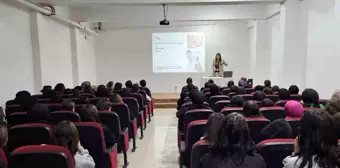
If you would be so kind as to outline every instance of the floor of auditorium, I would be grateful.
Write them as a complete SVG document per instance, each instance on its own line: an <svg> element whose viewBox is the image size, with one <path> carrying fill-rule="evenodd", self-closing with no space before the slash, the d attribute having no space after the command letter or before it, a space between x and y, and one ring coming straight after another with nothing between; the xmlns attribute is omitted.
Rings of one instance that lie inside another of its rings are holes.
<svg viewBox="0 0 340 168"><path fill-rule="evenodd" d="M133 153L129 150L128 155L129 164L128 168L177 168L178 164L177 160L178 158L177 135L177 120L175 115L176 109L156 109L154 113L155 115L152 119L152 123L148 123L147 128L144 132L144 139L140 140L139 138L137 141L137 150ZM123 163L123 155L119 153L119 163L122 167ZM132 140L130 143L130 149L132 146Z"/></svg>

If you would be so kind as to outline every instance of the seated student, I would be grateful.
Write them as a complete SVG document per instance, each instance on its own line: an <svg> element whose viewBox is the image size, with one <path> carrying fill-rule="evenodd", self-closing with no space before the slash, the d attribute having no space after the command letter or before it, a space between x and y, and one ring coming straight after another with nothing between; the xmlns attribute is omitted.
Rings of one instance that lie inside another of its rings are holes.
<svg viewBox="0 0 340 168"><path fill-rule="evenodd" d="M255 117L261 117L261 114L260 113L258 104L254 101L246 101L244 104L243 109L243 113L244 117L254 118Z"/></svg>
<svg viewBox="0 0 340 168"><path fill-rule="evenodd" d="M286 116L293 117L302 117L304 114L304 110L303 106L300 102L292 100L290 101L289 101L285 104L284 109L285 107Z"/></svg>
<svg viewBox="0 0 340 168"><path fill-rule="evenodd" d="M280 88L276 85L275 85L270 89L272 89L272 93L275 95L279 92Z"/></svg>
<svg viewBox="0 0 340 168"><path fill-rule="evenodd" d="M323 105L318 102L319 98L318 92L313 89L305 89L302 93L302 97L303 105L304 107L313 108L326 108Z"/></svg>
<svg viewBox="0 0 340 168"><path fill-rule="evenodd" d="M307 112L306 112L300 121L300 130L294 146L294 151L292 155L285 158L283 161L284 168L333 168L340 167L340 154L338 148L338 140L335 134L335 130L334 123L331 116L326 112L322 110L316 110Z"/></svg>
<svg viewBox="0 0 340 168"><path fill-rule="evenodd" d="M73 111L74 113L75 109L75 104L72 100L66 99L62 102L61 107L62 112L63 110L68 111Z"/></svg>
<svg viewBox="0 0 340 168"><path fill-rule="evenodd" d="M49 121L49 117L50 111L47 105L45 104L34 104L27 112L27 118L30 123L45 123L49 124L48 119Z"/></svg>
<svg viewBox="0 0 340 168"><path fill-rule="evenodd" d="M43 89L41 91L41 93L43 93L48 90L52 90L52 86L48 85L43 86Z"/></svg>
<svg viewBox="0 0 340 168"><path fill-rule="evenodd" d="M145 104L149 101L151 101L151 98L145 93L147 92L141 92L140 88L138 84L139 83L134 83L136 84L133 84L131 89L131 93L135 93L140 94L143 96L144 105Z"/></svg>
<svg viewBox="0 0 340 168"><path fill-rule="evenodd" d="M95 106L91 104L87 104L82 108L78 112L80 116L82 122L97 122L99 123L98 115L98 111L96 107L97 106ZM101 124L104 134L105 139L106 147L110 147L114 145L116 141L114 136L109 129L109 128L102 124Z"/></svg>
<svg viewBox="0 0 340 168"><path fill-rule="evenodd" d="M47 90L47 91L43 93L44 98L48 98L50 99L49 103L61 103L63 100L62 96L55 91L53 90Z"/></svg>
<svg viewBox="0 0 340 168"><path fill-rule="evenodd" d="M204 87L202 87L200 91L202 92L203 90L209 88L209 86L210 86L208 82L207 81L204 85Z"/></svg>
<svg viewBox="0 0 340 168"><path fill-rule="evenodd" d="M283 119L277 119L269 124L261 130L260 135L260 137L261 141L271 139L291 138L292 138L292 129L289 123Z"/></svg>
<svg viewBox="0 0 340 168"><path fill-rule="evenodd" d="M233 97L230 101L230 102L229 106L232 107L243 107L243 106L245 102L245 101L241 96L235 95L237 96L233 96Z"/></svg>
<svg viewBox="0 0 340 168"><path fill-rule="evenodd" d="M274 106L274 102L270 99L268 98L266 98L262 100L261 103L261 107L270 107Z"/></svg>
<svg viewBox="0 0 340 168"><path fill-rule="evenodd" d="M93 90L91 86L86 85L83 89L83 94L94 94Z"/></svg>
<svg viewBox="0 0 340 168"><path fill-rule="evenodd" d="M208 101L210 98L210 97L219 95L223 94L220 92L220 88L215 84L210 84L209 86L210 90L210 94L208 98L207 96Z"/></svg>
<svg viewBox="0 0 340 168"><path fill-rule="evenodd" d="M189 77L189 79L188 77L186 81L187 85L185 86L183 86L181 92L188 91L188 86L191 85L195 86L194 87L195 89L199 89L194 85L193 85L193 81L191 77Z"/></svg>
<svg viewBox="0 0 340 168"><path fill-rule="evenodd" d="M246 120L241 114L233 113L226 116L222 122L220 127L217 133L217 138L216 143L213 144L210 152L201 158L200 168L245 168L243 167L252 168L267 168L264 159L259 155L255 153L256 147L252 141L250 136L249 131L248 125Z"/></svg>
<svg viewBox="0 0 340 168"><path fill-rule="evenodd" d="M290 94L289 90L285 89L286 88L281 88L278 93L279 100L290 100Z"/></svg>
<svg viewBox="0 0 340 168"><path fill-rule="evenodd" d="M209 84L213 84L215 82L211 79L209 79L208 82Z"/></svg>
<svg viewBox="0 0 340 168"><path fill-rule="evenodd" d="M209 106L209 105L204 104L205 100L205 95L201 92L197 90L191 90L189 94L190 99L192 100L192 104L190 106L186 107L181 107L179 111L176 114L176 115L178 119L178 126L180 131L183 131L184 124L183 122L185 113L190 110L199 109L211 109Z"/></svg>
<svg viewBox="0 0 340 168"><path fill-rule="evenodd" d="M76 101L75 99L75 104L89 104L90 102L90 98L89 98L86 96L80 96Z"/></svg>
<svg viewBox="0 0 340 168"><path fill-rule="evenodd" d="M8 140L8 131L6 123L2 122L0 124L0 148L4 150L5 152L6 150L6 148Z"/></svg>
<svg viewBox="0 0 340 168"><path fill-rule="evenodd" d="M100 111L111 111L111 104L109 100L103 99L104 100L99 100L96 105L97 110Z"/></svg>
<svg viewBox="0 0 340 168"><path fill-rule="evenodd" d="M232 92L237 93L238 89L238 86L234 85L232 87L231 85L230 92Z"/></svg>
<svg viewBox="0 0 340 168"><path fill-rule="evenodd" d="M129 88L122 88L121 92L119 93L121 97L131 97L131 93Z"/></svg>
<svg viewBox="0 0 340 168"><path fill-rule="evenodd" d="M258 86L255 86L254 90L255 88L255 91L263 91L265 87L261 85L256 85Z"/></svg>
<svg viewBox="0 0 340 168"><path fill-rule="evenodd" d="M125 87L129 89L131 89L132 85L133 85L131 80L129 80L125 82Z"/></svg>
<svg viewBox="0 0 340 168"><path fill-rule="evenodd" d="M230 88L233 86L234 86L234 81L228 81L227 87Z"/></svg>
<svg viewBox="0 0 340 168"><path fill-rule="evenodd" d="M246 94L246 92L244 86L240 87L238 87L238 89L236 93L238 94L236 95L242 95Z"/></svg>
<svg viewBox="0 0 340 168"><path fill-rule="evenodd" d="M109 97L109 90L103 85L99 85L96 92L95 91L95 96L98 97Z"/></svg>
<svg viewBox="0 0 340 168"><path fill-rule="evenodd" d="M267 87L263 89L263 92L267 95L272 95L273 93L272 94L272 89Z"/></svg>
<svg viewBox="0 0 340 168"><path fill-rule="evenodd" d="M21 109L21 111L27 111L29 108L38 103L38 100L34 97L32 97L30 93L27 91L19 91L16 95L15 99L14 100L14 104L19 104Z"/></svg>
<svg viewBox="0 0 340 168"><path fill-rule="evenodd" d="M81 94L81 89L78 88L80 87L76 87L72 90L72 94L71 98L79 98Z"/></svg>
<svg viewBox="0 0 340 168"><path fill-rule="evenodd" d="M340 113L340 99L329 99L327 103L325 109L329 114L333 116L334 115L338 113Z"/></svg>
<svg viewBox="0 0 340 168"><path fill-rule="evenodd" d="M179 110L184 103L184 99L189 96L190 91L195 90L195 88L193 84L188 84L187 86L187 90L189 91L184 92L183 91L180 95L179 101L178 99L177 104L178 105L177 110Z"/></svg>
<svg viewBox="0 0 340 168"><path fill-rule="evenodd" d="M114 91L120 91L122 88L122 83L118 82L114 85Z"/></svg>
<svg viewBox="0 0 340 168"><path fill-rule="evenodd" d="M257 91L252 95L254 96L254 100L257 101L263 101L261 100L265 99L265 95L263 91Z"/></svg>
<svg viewBox="0 0 340 168"><path fill-rule="evenodd" d="M264 83L264 87L271 88L271 81L269 80L265 80Z"/></svg>
<svg viewBox="0 0 340 168"><path fill-rule="evenodd" d="M146 86L146 80L142 79L144 80L141 80L139 84L140 84L141 87L146 93L150 98L152 97L150 89L147 87Z"/></svg>
<svg viewBox="0 0 340 168"><path fill-rule="evenodd" d="M54 88L55 93L56 91L56 94L63 94L66 88L64 84L63 83L60 83L56 84L56 86Z"/></svg>
<svg viewBox="0 0 340 168"><path fill-rule="evenodd" d="M335 126L335 133L337 137L337 139L340 139L340 113L335 113L337 114L333 115L333 118Z"/></svg>
<svg viewBox="0 0 340 168"><path fill-rule="evenodd" d="M202 138L201 139L212 144L214 144L216 142L217 138L217 130L219 130L219 128L225 116L221 113L214 113L212 114L211 114L205 126L204 134Z"/></svg>
<svg viewBox="0 0 340 168"><path fill-rule="evenodd" d="M93 159L90 155L88 151L82 147L80 143L78 131L74 124L72 122L68 121L61 121L54 129L54 133L53 144L59 146L61 146L67 148L74 157L75 163L75 168L95 168L95 163Z"/></svg>
<svg viewBox="0 0 340 168"><path fill-rule="evenodd" d="M288 90L289 90L290 94L295 94L293 95L299 94L299 87L296 85L291 85Z"/></svg>
<svg viewBox="0 0 340 168"><path fill-rule="evenodd" d="M106 88L110 91L114 90L113 89L114 83L113 81L109 81L106 86Z"/></svg>
<svg viewBox="0 0 340 168"><path fill-rule="evenodd" d="M110 101L113 103L122 103L123 102L122 98L119 94L115 93L112 95L111 94Z"/></svg>
<svg viewBox="0 0 340 168"><path fill-rule="evenodd" d="M82 82L81 86L82 90L86 87L90 86L91 88L91 82L89 81L85 81L83 82Z"/></svg>

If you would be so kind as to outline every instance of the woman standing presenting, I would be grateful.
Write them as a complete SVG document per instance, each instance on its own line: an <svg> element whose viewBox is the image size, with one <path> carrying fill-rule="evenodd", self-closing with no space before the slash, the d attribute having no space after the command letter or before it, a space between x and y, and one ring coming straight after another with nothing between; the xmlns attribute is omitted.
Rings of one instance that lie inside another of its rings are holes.
<svg viewBox="0 0 340 168"><path fill-rule="evenodd" d="M222 61L221 54L219 53L217 53L214 60L213 61L213 67L212 65L213 71L213 76L216 77L223 77L224 71L224 67L222 66L226 66L228 65L223 59Z"/></svg>

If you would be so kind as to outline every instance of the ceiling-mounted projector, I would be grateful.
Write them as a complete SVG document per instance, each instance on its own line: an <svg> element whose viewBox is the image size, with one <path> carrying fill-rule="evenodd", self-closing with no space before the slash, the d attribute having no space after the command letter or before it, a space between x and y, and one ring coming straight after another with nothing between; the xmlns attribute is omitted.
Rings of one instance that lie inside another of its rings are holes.
<svg viewBox="0 0 340 168"><path fill-rule="evenodd" d="M166 25L164 26L170 25L170 22L166 19L167 17L167 6L164 4L162 4L163 8L164 19L160 21L160 25Z"/></svg>

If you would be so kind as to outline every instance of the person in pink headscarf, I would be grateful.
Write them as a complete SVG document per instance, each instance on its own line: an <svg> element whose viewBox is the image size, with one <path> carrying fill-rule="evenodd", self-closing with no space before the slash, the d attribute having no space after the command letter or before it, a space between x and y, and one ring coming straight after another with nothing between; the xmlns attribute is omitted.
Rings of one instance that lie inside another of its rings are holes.
<svg viewBox="0 0 340 168"><path fill-rule="evenodd" d="M287 118L288 116L291 117L302 117L304 114L304 110L303 106L300 102L293 100L286 102L284 109L285 108Z"/></svg>

